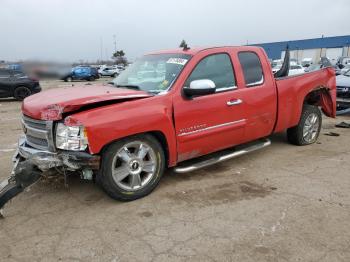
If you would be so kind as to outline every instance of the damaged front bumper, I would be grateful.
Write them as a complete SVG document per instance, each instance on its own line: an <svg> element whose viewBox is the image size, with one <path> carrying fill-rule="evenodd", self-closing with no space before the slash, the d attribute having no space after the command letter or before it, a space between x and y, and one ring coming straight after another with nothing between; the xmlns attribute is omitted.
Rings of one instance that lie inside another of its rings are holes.
<svg viewBox="0 0 350 262"><path fill-rule="evenodd" d="M14 157L14 161L19 158L22 158L28 161L37 167L42 171L46 171L52 168L58 167L62 167L67 169L71 171L89 169L94 170L98 170L100 166L100 156L96 155L92 155L86 152L72 151L63 151L53 152L36 149L27 145L26 141L24 136L19 139L17 154Z"/></svg>
<svg viewBox="0 0 350 262"><path fill-rule="evenodd" d="M64 151L53 152L37 149L28 145L26 142L25 135L19 139L17 150L13 158L14 166L10 177L0 183L0 209L11 199L23 191L27 187L31 185L40 179L44 173L54 169L58 169L70 171L82 171L82 174L91 179L94 170L99 170L100 166L100 156L96 155L92 155L86 152Z"/></svg>

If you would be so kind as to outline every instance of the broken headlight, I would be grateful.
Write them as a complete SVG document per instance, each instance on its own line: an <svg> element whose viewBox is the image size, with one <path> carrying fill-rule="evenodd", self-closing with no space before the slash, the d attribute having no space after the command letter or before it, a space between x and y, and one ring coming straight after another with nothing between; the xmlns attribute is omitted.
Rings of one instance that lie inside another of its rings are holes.
<svg viewBox="0 0 350 262"><path fill-rule="evenodd" d="M88 145L88 142L86 133L86 129L82 126L66 126L66 125L62 123L58 123L56 129L56 147L60 149L67 150L78 151L82 151L86 149Z"/></svg>

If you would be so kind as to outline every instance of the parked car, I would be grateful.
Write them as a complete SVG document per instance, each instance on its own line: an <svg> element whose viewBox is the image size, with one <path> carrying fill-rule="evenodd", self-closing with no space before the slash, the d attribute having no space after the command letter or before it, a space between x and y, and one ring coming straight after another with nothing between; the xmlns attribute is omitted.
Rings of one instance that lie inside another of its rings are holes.
<svg viewBox="0 0 350 262"><path fill-rule="evenodd" d="M2 98L9 97L13 97L18 100L22 100L27 97L33 94L40 92L41 88L38 80L32 77L29 77L23 72L10 69L0 69L0 97Z"/></svg>
<svg viewBox="0 0 350 262"><path fill-rule="evenodd" d="M349 71L350 67L350 63L348 64L347 64L340 69L339 73L342 75Z"/></svg>
<svg viewBox="0 0 350 262"><path fill-rule="evenodd" d="M336 77L337 97L346 98L350 98L350 69L348 69L344 74L336 76Z"/></svg>
<svg viewBox="0 0 350 262"><path fill-rule="evenodd" d="M336 76L337 97L337 113L340 114L346 110L348 113L350 106L350 69L344 73L344 74Z"/></svg>
<svg viewBox="0 0 350 262"><path fill-rule="evenodd" d="M288 75L294 75L301 74L305 72L303 67L300 65L296 64L293 62L290 64L289 73ZM281 66L277 66L273 68L272 67L272 72L275 73L281 69Z"/></svg>
<svg viewBox="0 0 350 262"><path fill-rule="evenodd" d="M63 76L64 77L60 78L66 82L70 82L74 80L82 80L93 81L99 78L99 74L96 68L85 66L77 66L79 67L74 67L71 71L71 72Z"/></svg>
<svg viewBox="0 0 350 262"><path fill-rule="evenodd" d="M120 72L120 68L119 70L117 66L103 66L105 67L101 67L98 71L98 72L100 75L101 76L108 76L113 77L117 76Z"/></svg>
<svg viewBox="0 0 350 262"><path fill-rule="evenodd" d="M290 77L292 75L296 75L305 73L304 69L301 65L295 64L297 65L290 65L289 73Z"/></svg>
<svg viewBox="0 0 350 262"><path fill-rule="evenodd" d="M338 68L342 69L348 65L350 65L350 57L344 56L340 56L342 57L339 57L336 63L336 64L338 67Z"/></svg>
<svg viewBox="0 0 350 262"><path fill-rule="evenodd" d="M23 100L22 111L25 135L20 138L18 152L15 156L14 177L8 179L0 193L0 200L11 198L29 184L39 180L41 172L64 170L61 174L76 171L85 179L95 179L112 198L125 201L134 200L148 195L158 184L166 168L172 168L179 173L188 172L266 147L271 143L268 138L271 134L287 130L287 137L290 143L301 146L315 143L320 133L322 120L320 107L326 116L335 117L336 98L334 69L328 67L306 74L288 77L286 68L281 70L277 79L273 74L265 51L259 47L232 47L178 49L151 53L144 56L132 64L113 81L113 85L80 85L67 89L51 89ZM146 69L155 73L138 74ZM288 63L289 50L283 63ZM23 187L22 176L27 180Z"/></svg>
<svg viewBox="0 0 350 262"><path fill-rule="evenodd" d="M311 66L313 63L313 59L311 58L303 58L301 62L302 67L306 68Z"/></svg>

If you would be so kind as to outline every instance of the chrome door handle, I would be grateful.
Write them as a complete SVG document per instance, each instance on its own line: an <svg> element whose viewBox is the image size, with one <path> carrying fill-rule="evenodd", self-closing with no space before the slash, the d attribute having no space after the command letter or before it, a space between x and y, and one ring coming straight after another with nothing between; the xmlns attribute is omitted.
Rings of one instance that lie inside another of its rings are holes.
<svg viewBox="0 0 350 262"><path fill-rule="evenodd" d="M241 99L237 99L235 100L231 100L227 102L228 107L229 106L238 105L242 103L243 101Z"/></svg>

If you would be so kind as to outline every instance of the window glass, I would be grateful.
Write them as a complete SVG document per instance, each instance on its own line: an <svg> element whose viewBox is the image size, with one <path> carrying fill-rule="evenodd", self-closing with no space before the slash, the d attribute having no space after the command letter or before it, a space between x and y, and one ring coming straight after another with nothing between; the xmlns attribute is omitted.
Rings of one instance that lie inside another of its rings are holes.
<svg viewBox="0 0 350 262"><path fill-rule="evenodd" d="M153 55L146 55L137 60L126 68L118 77L113 80L113 84L117 87L127 87L141 90L157 94L162 93L170 89L183 68L192 56L185 54L155 54Z"/></svg>
<svg viewBox="0 0 350 262"><path fill-rule="evenodd" d="M211 55L205 58L199 62L187 80L185 84L186 88L190 86L190 82L195 80L206 79L212 80L215 84L218 92L219 90L224 88L235 87L235 80L233 72L232 63L231 65L230 57L226 54L217 54L215 55Z"/></svg>
<svg viewBox="0 0 350 262"><path fill-rule="evenodd" d="M10 74L8 70L0 70L0 77L2 78L6 78L10 77Z"/></svg>
<svg viewBox="0 0 350 262"><path fill-rule="evenodd" d="M262 84L264 80L262 67L261 64L260 60L256 53L252 52L240 52L238 55L240 63L242 67L245 80L246 86L253 86L257 85Z"/></svg>

